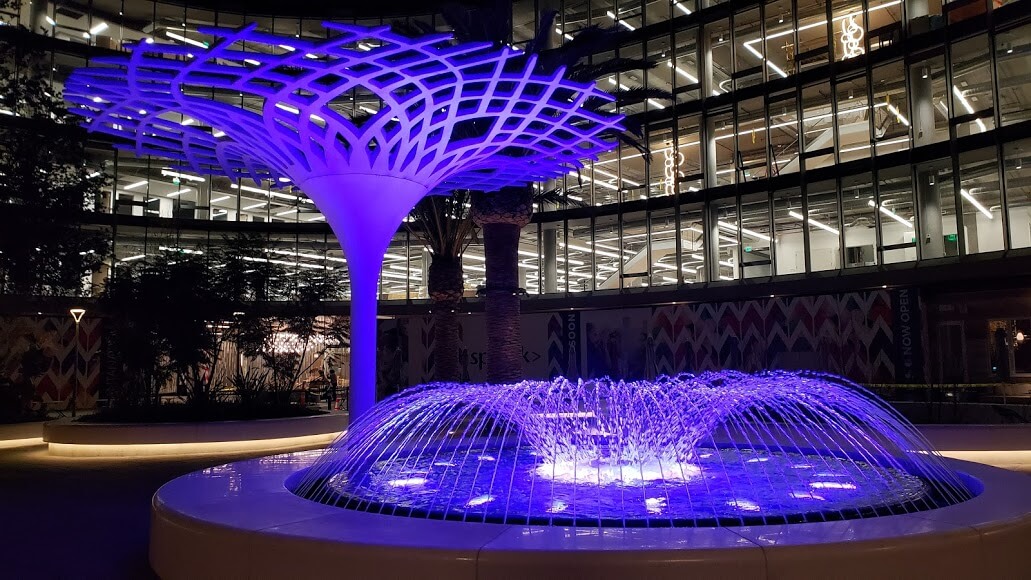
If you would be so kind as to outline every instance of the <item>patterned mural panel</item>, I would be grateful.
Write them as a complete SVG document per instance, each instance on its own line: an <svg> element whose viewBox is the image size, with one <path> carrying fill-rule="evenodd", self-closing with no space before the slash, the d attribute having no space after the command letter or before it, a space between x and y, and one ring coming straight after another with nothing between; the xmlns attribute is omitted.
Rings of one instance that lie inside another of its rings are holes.
<svg viewBox="0 0 1031 580"><path fill-rule="evenodd" d="M2 370L10 376L18 371L20 357L17 352L31 344L36 344L51 361L45 373L33 381L37 393L49 407L60 409L67 405L74 387L78 385L77 405L80 409L95 406L100 382L102 357L100 352L102 331L100 318L83 318L76 337L76 325L70 316L66 318L50 317L0 317L0 336L4 342L5 366Z"/></svg>
<svg viewBox="0 0 1031 580"><path fill-rule="evenodd" d="M830 295L770 298L737 303L718 303L663 306L653 309L651 326L655 347L656 372L660 373L697 372L724 369L751 371L772 368L820 370L839 374L864 383L892 382L895 377L895 347L892 334L893 315L890 291L885 290Z"/></svg>
<svg viewBox="0 0 1031 580"><path fill-rule="evenodd" d="M920 331L907 331L904 348L895 342L893 335L907 319L912 326L919 326L919 299L914 289L896 289L813 296L764 298L756 300L605 310L568 311L524 315L522 331L527 364L523 367L526 378L542 378L547 376L641 378L686 372L732 369L754 372L765 369L807 369L837 373L862 383L919 382L922 378ZM413 318L409 336L413 364L408 365L410 385L432 381L432 318ZM487 333L482 315L460 317L465 346L478 363L469 375L473 380L481 379ZM904 364L906 372L897 372Z"/></svg>

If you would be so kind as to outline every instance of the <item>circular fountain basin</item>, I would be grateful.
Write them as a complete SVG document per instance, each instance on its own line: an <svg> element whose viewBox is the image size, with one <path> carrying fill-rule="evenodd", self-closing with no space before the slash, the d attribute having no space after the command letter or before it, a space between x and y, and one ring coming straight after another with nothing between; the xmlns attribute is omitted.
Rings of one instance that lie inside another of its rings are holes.
<svg viewBox="0 0 1031 580"><path fill-rule="evenodd" d="M462 578L657 578L827 578L905 577L910 578L1019 577L1031 567L1031 498L1028 476L978 464L946 459L975 497L961 503L912 513L818 522L714 527L599 527L541 526L408 517L347 509L303 499L290 491L322 452L316 451L274 456L228 464L185 475L165 485L154 495L150 560L161 578L247 577Z"/></svg>

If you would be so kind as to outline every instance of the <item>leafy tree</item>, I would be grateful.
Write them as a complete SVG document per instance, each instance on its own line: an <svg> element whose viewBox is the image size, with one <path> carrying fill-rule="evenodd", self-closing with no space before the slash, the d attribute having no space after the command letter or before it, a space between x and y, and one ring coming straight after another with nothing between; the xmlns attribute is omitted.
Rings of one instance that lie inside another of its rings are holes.
<svg viewBox="0 0 1031 580"><path fill-rule="evenodd" d="M310 354L323 343L320 337L333 331L320 317L322 302L339 297L340 279L333 271L296 273L270 256L267 240L261 235L243 234L223 240L222 244L206 253L178 249L172 241L166 243L171 249L146 262L123 268L110 280L104 294L104 307L112 316L112 337L107 347L118 363L112 376L121 404L157 403L159 390L173 376L180 392L192 406L204 409L222 401L226 394L236 394L247 407L257 404L284 404L300 377L309 369ZM231 343L244 355L262 359L264 371L242 371L222 359ZM290 346L285 346L281 338L291 336Z"/></svg>
<svg viewBox="0 0 1031 580"><path fill-rule="evenodd" d="M74 117L64 108L61 96L50 84L50 65L43 53L29 48L26 29L11 29L8 37L14 40L0 42L0 232L0 293L34 295L78 295L84 292L83 278L98 268L108 248L108 237L99 229L83 226L85 213L93 207L107 178L98 164L90 162L85 149L86 133L76 125Z"/></svg>

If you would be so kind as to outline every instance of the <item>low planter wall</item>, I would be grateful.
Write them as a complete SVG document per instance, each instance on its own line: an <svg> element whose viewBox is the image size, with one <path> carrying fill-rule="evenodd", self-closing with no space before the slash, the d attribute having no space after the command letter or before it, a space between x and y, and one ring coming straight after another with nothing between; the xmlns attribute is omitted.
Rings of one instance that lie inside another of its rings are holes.
<svg viewBox="0 0 1031 580"><path fill-rule="evenodd" d="M1024 471L1031 471L1031 424L1015 424L1011 425L918 425L919 431L944 455L952 458L983 463L999 467Z"/></svg>
<svg viewBox="0 0 1031 580"><path fill-rule="evenodd" d="M0 450L37 445L43 444L42 433L43 422L29 422L6 424L0 424Z"/></svg>
<svg viewBox="0 0 1031 580"><path fill-rule="evenodd" d="M221 421L186 423L86 423L63 419L46 423L43 428L43 438L51 455L87 457L112 457L227 453L260 451L279 452L326 444L336 438L347 426L347 414L335 414L245 421Z"/></svg>

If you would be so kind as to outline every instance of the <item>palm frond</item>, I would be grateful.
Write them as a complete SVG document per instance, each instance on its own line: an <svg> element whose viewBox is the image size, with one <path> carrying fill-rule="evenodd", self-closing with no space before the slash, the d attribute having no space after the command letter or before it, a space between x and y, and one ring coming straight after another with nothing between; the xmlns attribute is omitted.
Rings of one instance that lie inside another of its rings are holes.
<svg viewBox="0 0 1031 580"><path fill-rule="evenodd" d="M450 196L427 196L416 205L411 213L412 220L405 222L406 229L435 255L451 257L460 257L476 237L476 225L469 217L470 192L466 190L457 190Z"/></svg>
<svg viewBox="0 0 1031 580"><path fill-rule="evenodd" d="M534 193L532 197L533 202L542 206L546 204L553 205L563 208L584 207L588 205L584 202L568 197L567 192L557 188L552 189L542 190Z"/></svg>
<svg viewBox="0 0 1031 580"><path fill-rule="evenodd" d="M673 102L673 94L663 89L638 87L632 87L627 89L620 88L612 93L616 100L615 101L616 106L621 107L638 104L649 99L661 99Z"/></svg>

